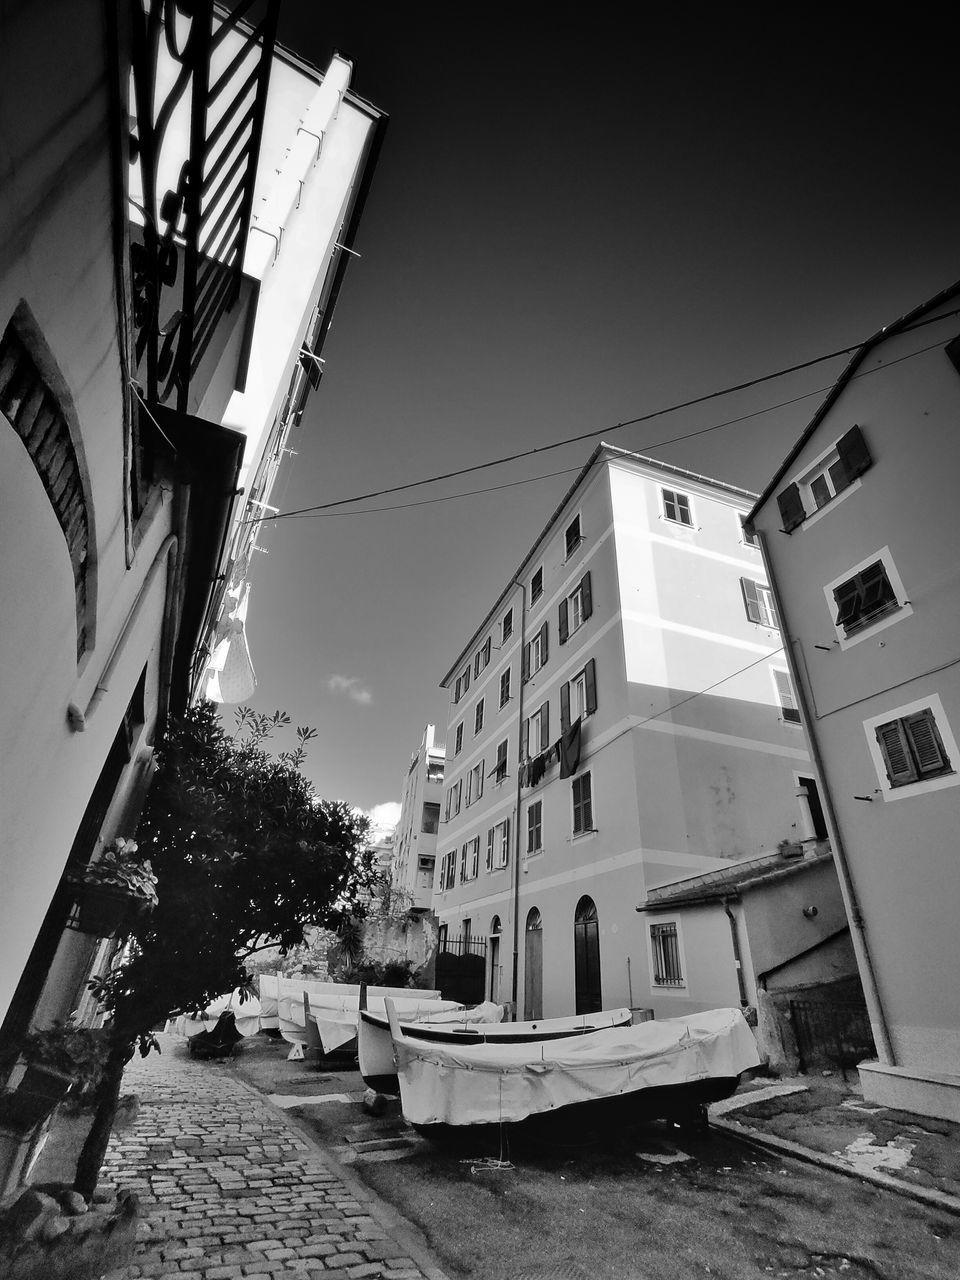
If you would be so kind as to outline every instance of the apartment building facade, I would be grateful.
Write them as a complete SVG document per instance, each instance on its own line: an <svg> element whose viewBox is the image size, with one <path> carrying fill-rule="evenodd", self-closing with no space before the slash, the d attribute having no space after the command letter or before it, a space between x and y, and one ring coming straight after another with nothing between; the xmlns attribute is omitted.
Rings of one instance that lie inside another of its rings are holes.
<svg viewBox="0 0 960 1280"><path fill-rule="evenodd" d="M761 557L742 527L752 494L607 445L596 450L501 595L441 682L451 696L434 907L448 933L488 937L488 990L517 1003L517 1017L548 1016L630 1004L662 1015L739 1001L734 956L725 954L722 964L674 921L658 920L655 927L634 910L649 888L775 849L780 841L808 835L811 821L806 782L815 789ZM691 965L697 970L696 999L691 994Z"/></svg>
<svg viewBox="0 0 960 1280"><path fill-rule="evenodd" d="M416 910L430 909L433 889L445 762L445 747L435 739L435 726L428 724L418 748L412 754L403 785L400 816L398 820L390 875L392 890Z"/></svg>
<svg viewBox="0 0 960 1280"><path fill-rule="evenodd" d="M776 591L799 696L823 781L823 798L880 1061L860 1066L865 1097L883 1104L960 1121L960 946L954 914L960 886L955 836L960 818L960 696L958 539L950 517L958 458L956 425L960 411L960 285L955 285L889 326L859 349L749 516L763 544L770 584Z"/></svg>

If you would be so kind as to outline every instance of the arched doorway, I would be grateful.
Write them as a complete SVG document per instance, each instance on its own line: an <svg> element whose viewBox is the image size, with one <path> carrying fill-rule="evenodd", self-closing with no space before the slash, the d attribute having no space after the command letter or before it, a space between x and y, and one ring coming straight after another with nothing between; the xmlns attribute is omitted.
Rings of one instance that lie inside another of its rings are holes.
<svg viewBox="0 0 960 1280"><path fill-rule="evenodd" d="M574 927L576 1014L598 1012L602 1009L598 914L595 904L589 896L583 896L577 904Z"/></svg>
<svg viewBox="0 0 960 1280"><path fill-rule="evenodd" d="M538 909L532 907L527 916L525 930L524 975L524 1020L535 1020L543 1017L542 986L542 919Z"/></svg>
<svg viewBox="0 0 960 1280"><path fill-rule="evenodd" d="M499 916L495 915L491 922L489 940L489 974L488 987L489 999L495 1003L499 1003L500 999L501 973L501 956L500 952L502 928Z"/></svg>

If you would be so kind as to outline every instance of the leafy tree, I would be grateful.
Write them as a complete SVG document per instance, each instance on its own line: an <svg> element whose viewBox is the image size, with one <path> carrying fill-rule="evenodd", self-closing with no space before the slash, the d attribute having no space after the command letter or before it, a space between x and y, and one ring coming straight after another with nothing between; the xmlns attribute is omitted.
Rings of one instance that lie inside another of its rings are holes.
<svg viewBox="0 0 960 1280"><path fill-rule="evenodd" d="M247 984L244 959L269 944L285 949L302 943L308 926L335 927L361 910L373 872L366 844L368 820L344 803L320 800L300 770L313 729L297 728L297 748L272 757L263 746L275 730L291 724L285 712L267 716L240 707L234 733L225 730L212 703L200 703L171 725L137 832L139 850L151 863L157 879L158 904L150 916L132 926L130 939L110 973L93 985L109 1017L111 1052L97 1095L96 1115L77 1166L76 1189L89 1196L95 1187L116 1109L123 1069L138 1046L144 1055L157 1045L152 1030L176 1013L198 1011L222 993Z"/></svg>

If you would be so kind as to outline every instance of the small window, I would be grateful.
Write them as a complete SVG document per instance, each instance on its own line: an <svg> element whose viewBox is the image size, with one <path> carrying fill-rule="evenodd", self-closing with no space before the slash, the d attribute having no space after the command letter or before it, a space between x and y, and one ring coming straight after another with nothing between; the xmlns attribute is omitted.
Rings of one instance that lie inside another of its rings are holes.
<svg viewBox="0 0 960 1280"><path fill-rule="evenodd" d="M854 633L880 618L899 609L900 604L882 561L876 561L835 588L833 594L838 610L835 621L837 626L841 626L847 636Z"/></svg>
<svg viewBox="0 0 960 1280"><path fill-rule="evenodd" d="M741 532L741 539L744 545L754 548L759 548L759 540L756 532L752 526L748 525L746 516L740 513L739 517Z"/></svg>
<svg viewBox="0 0 960 1280"><path fill-rule="evenodd" d="M684 982L681 963L679 940L676 922L651 924L650 931L653 961L653 981L655 986L683 986Z"/></svg>
<svg viewBox="0 0 960 1280"><path fill-rule="evenodd" d="M483 762L481 761L470 770L467 779L467 790L466 805L468 806L480 799L482 795L483 787Z"/></svg>
<svg viewBox="0 0 960 1280"><path fill-rule="evenodd" d="M575 675L570 681L562 685L560 690L561 732L566 732L570 725L580 719L584 719L596 711L597 703L595 660L591 658L583 670Z"/></svg>
<svg viewBox="0 0 960 1280"><path fill-rule="evenodd" d="M455 732L455 740L454 755L459 754L462 749L463 737L463 722L457 725Z"/></svg>
<svg viewBox="0 0 960 1280"><path fill-rule="evenodd" d="M581 524L579 513L565 530L565 557L569 558L577 548L582 540Z"/></svg>
<svg viewBox="0 0 960 1280"><path fill-rule="evenodd" d="M593 821L591 772L586 772L573 780L572 786L573 808L573 832L574 836L594 831Z"/></svg>
<svg viewBox="0 0 960 1280"><path fill-rule="evenodd" d="M779 629L779 623L772 592L769 587L748 578L741 578L740 580L747 617L750 621L771 629Z"/></svg>
<svg viewBox="0 0 960 1280"><path fill-rule="evenodd" d="M469 663L456 681L454 693L454 703L458 703L469 688L471 669Z"/></svg>
<svg viewBox="0 0 960 1280"><path fill-rule="evenodd" d="M531 579L530 594L530 603L533 604L539 599L543 592L543 571L542 566L536 570Z"/></svg>
<svg viewBox="0 0 960 1280"><path fill-rule="evenodd" d="M927 708L912 714L878 725L875 730L889 781L892 787L898 787L928 778L954 772L946 754L933 711Z"/></svg>
<svg viewBox="0 0 960 1280"><path fill-rule="evenodd" d="M499 707L503 708L510 699L511 673L509 667L501 673L499 688Z"/></svg>
<svg viewBox="0 0 960 1280"><path fill-rule="evenodd" d="M474 735L478 734L482 731L484 716L484 700L482 697L476 705L475 709L474 724Z"/></svg>
<svg viewBox="0 0 960 1280"><path fill-rule="evenodd" d="M664 516L669 521L690 527L692 527L693 523L690 500L686 494L664 488L661 490Z"/></svg>
<svg viewBox="0 0 960 1280"><path fill-rule="evenodd" d="M591 576L589 572L584 575L571 594L560 602L558 627L559 641L561 645L592 615L592 599Z"/></svg>
<svg viewBox="0 0 960 1280"><path fill-rule="evenodd" d="M424 802L422 811L421 832L428 834L437 834L439 826L440 804L435 802Z"/></svg>
<svg viewBox="0 0 960 1280"><path fill-rule="evenodd" d="M509 863L510 819L508 818L488 830L486 864L487 870L496 870L505 868Z"/></svg>
<svg viewBox="0 0 960 1280"><path fill-rule="evenodd" d="M854 425L837 442L812 468L778 494L777 499L783 523L783 531L789 533L843 492L872 465L872 457L860 426Z"/></svg>
<svg viewBox="0 0 960 1280"><path fill-rule="evenodd" d="M547 623L544 622L539 631L524 647L523 662L523 679L528 680L534 675L546 664L548 656L548 632Z"/></svg>
<svg viewBox="0 0 960 1280"><path fill-rule="evenodd" d="M495 782L498 784L504 781L507 775L507 763L508 741L504 739L498 746L494 774Z"/></svg>
<svg viewBox="0 0 960 1280"><path fill-rule="evenodd" d="M536 801L528 806L527 813L527 842L526 851L528 856L533 856L542 852L542 801Z"/></svg>
<svg viewBox="0 0 960 1280"><path fill-rule="evenodd" d="M501 624L501 644L505 642L513 633L513 611L511 607L504 615Z"/></svg>
<svg viewBox="0 0 960 1280"><path fill-rule="evenodd" d="M484 644L475 656L474 663L474 673L475 677L479 677L480 673L484 670L489 663L491 655L492 645L492 640L489 636Z"/></svg>
<svg viewBox="0 0 960 1280"><path fill-rule="evenodd" d="M791 679L786 671L778 669L773 669L773 674L781 709L782 718L785 722L799 724L801 720L800 713Z"/></svg>

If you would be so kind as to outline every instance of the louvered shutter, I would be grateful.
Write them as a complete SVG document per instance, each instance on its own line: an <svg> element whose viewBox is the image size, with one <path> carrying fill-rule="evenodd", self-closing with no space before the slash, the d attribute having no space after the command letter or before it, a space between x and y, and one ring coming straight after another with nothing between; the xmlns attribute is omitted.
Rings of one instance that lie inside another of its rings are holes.
<svg viewBox="0 0 960 1280"><path fill-rule="evenodd" d="M855 425L838 441L837 446L839 456L849 481L851 481L866 471L872 463L872 458L860 427Z"/></svg>
<svg viewBox="0 0 960 1280"><path fill-rule="evenodd" d="M902 722L912 747L918 771L921 776L943 772L948 769L950 763L945 754L931 709L925 710L906 717Z"/></svg>
<svg viewBox="0 0 960 1280"><path fill-rule="evenodd" d="M905 732L901 721L896 720L877 727L876 736L881 749L889 780L894 785L916 780L918 775L911 756Z"/></svg>
<svg viewBox="0 0 960 1280"><path fill-rule="evenodd" d="M801 719L791 679L788 673L775 669L773 673L781 706L783 720L793 723L800 723Z"/></svg>
<svg viewBox="0 0 960 1280"><path fill-rule="evenodd" d="M483 653L484 651L484 663L485 665L489 663L491 657L492 647L492 641L491 637L488 637L485 643Z"/></svg>
<svg viewBox="0 0 960 1280"><path fill-rule="evenodd" d="M837 625L849 629L854 626L859 619L861 611L861 596L858 580L854 579L844 583L834 590L835 601L838 607L838 611L835 621Z"/></svg>
<svg viewBox="0 0 960 1280"><path fill-rule="evenodd" d="M597 703L595 668L595 659L590 659L586 666L585 671L586 713L591 714L596 711Z"/></svg>
<svg viewBox="0 0 960 1280"><path fill-rule="evenodd" d="M466 869L468 849L468 844L465 843L461 848L460 863L460 879L462 883L466 878Z"/></svg>
<svg viewBox="0 0 960 1280"><path fill-rule="evenodd" d="M797 483L793 483L776 496L783 524L783 531L789 533L801 524L805 518L805 512Z"/></svg>
<svg viewBox="0 0 960 1280"><path fill-rule="evenodd" d="M570 694L569 683L564 683L560 689L560 721L561 733L565 733L570 726Z"/></svg>
<svg viewBox="0 0 960 1280"><path fill-rule="evenodd" d="M530 641L524 645L522 657L522 665L521 678L524 683L529 679L530 661Z"/></svg>
<svg viewBox="0 0 960 1280"><path fill-rule="evenodd" d="M540 708L540 723L541 743L546 747L549 743L549 701L545 701Z"/></svg>
<svg viewBox="0 0 960 1280"><path fill-rule="evenodd" d="M464 693L469 689L470 681L470 668L469 663L464 672Z"/></svg>
<svg viewBox="0 0 960 1280"><path fill-rule="evenodd" d="M863 585L861 609L864 615L875 614L891 603L896 603L896 596L888 579L883 562L877 562L866 569L859 575Z"/></svg>
<svg viewBox="0 0 960 1280"><path fill-rule="evenodd" d="M509 817L504 820L503 827L503 865L507 866L509 862L510 846L510 835L511 821Z"/></svg>
<svg viewBox="0 0 960 1280"><path fill-rule="evenodd" d="M483 793L484 769L484 761L481 760L480 764L477 768L477 785L475 799L479 799Z"/></svg>
<svg viewBox="0 0 960 1280"><path fill-rule="evenodd" d="M541 652L541 667L546 664L548 657L548 625L545 620L540 630Z"/></svg>
<svg viewBox="0 0 960 1280"><path fill-rule="evenodd" d="M756 623L761 623L762 618L757 589L757 583L751 579L741 577L740 581L747 615L748 619Z"/></svg>
<svg viewBox="0 0 960 1280"><path fill-rule="evenodd" d="M559 644L562 645L566 643L569 633L568 610L568 601L565 597L559 604Z"/></svg>
<svg viewBox="0 0 960 1280"><path fill-rule="evenodd" d="M494 840L495 828L489 828L487 835L486 868L489 871L493 869L493 862Z"/></svg>
<svg viewBox="0 0 960 1280"><path fill-rule="evenodd" d="M585 621L592 615L592 603L591 576L589 570L581 580L580 585L583 621Z"/></svg>
<svg viewBox="0 0 960 1280"><path fill-rule="evenodd" d="M525 718L522 723L521 742L521 759L525 760L529 759L529 718Z"/></svg>

